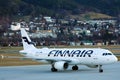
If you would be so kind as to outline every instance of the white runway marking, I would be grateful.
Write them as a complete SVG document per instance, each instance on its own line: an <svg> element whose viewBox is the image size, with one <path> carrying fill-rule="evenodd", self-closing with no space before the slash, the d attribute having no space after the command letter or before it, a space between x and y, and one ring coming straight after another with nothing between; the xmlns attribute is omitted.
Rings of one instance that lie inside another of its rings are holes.
<svg viewBox="0 0 120 80"><path fill-rule="evenodd" d="M120 62L117 62L117 63L109 65L105 65L103 66L104 72L99 74L98 69L87 68L86 66L81 66L80 64L79 69L78 71L72 71L71 69L71 65L68 70L64 71L52 72L50 71L51 67L51 65L43 65L27 66L22 66L6 67L0 67L0 80L119 80L120 78Z"/></svg>

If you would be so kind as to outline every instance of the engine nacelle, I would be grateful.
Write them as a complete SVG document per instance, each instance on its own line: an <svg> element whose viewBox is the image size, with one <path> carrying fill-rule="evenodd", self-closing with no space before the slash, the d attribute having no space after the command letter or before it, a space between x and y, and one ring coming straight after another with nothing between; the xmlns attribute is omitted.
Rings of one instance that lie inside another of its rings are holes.
<svg viewBox="0 0 120 80"><path fill-rule="evenodd" d="M64 70L68 68L68 63L67 63L64 61L59 61L54 63L54 68L55 68L59 70Z"/></svg>
<svg viewBox="0 0 120 80"><path fill-rule="evenodd" d="M85 65L91 68L97 68L99 66L97 65Z"/></svg>

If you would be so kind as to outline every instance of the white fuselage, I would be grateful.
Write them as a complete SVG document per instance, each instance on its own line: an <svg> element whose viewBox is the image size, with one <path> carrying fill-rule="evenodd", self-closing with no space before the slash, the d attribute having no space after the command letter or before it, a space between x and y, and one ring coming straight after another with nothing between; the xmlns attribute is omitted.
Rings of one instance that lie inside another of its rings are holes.
<svg viewBox="0 0 120 80"><path fill-rule="evenodd" d="M52 49L45 48L41 49L35 49L31 50L33 49L29 50L31 49L25 51L23 50L20 52L24 54L25 52L25 56L28 57L32 58L38 61L46 61L48 62L53 60L56 61L68 61L70 65L71 64L82 64L89 65L87 64L92 65L99 65L113 63L117 61L117 59L109 50L97 48L81 48L75 49L69 48L71 49L66 48L58 49L60 48L56 49L58 48Z"/></svg>

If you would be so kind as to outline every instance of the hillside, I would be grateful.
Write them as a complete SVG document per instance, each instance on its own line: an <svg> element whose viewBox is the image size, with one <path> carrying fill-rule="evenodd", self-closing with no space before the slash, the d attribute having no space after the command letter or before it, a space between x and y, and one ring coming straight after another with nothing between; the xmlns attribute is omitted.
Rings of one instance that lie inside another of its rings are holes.
<svg viewBox="0 0 120 80"><path fill-rule="evenodd" d="M100 18L105 19L115 18L113 17L105 14L92 12L88 12L86 13L85 13L77 15L70 15L71 18L83 20L96 19L102 19Z"/></svg>
<svg viewBox="0 0 120 80"><path fill-rule="evenodd" d="M80 4L84 5L85 6L93 7L99 10L101 11L99 12L106 14L114 16L116 16L120 14L120 0L91 0L93 1L89 0L74 0Z"/></svg>
<svg viewBox="0 0 120 80"><path fill-rule="evenodd" d="M0 16L24 16L28 15L35 16L40 14L44 15L57 16L63 16L62 14L66 15L70 14L74 15L78 14L82 14L86 12L93 12L102 13L113 16L118 16L120 13L120 0L91 0L93 1L89 0L0 0Z"/></svg>

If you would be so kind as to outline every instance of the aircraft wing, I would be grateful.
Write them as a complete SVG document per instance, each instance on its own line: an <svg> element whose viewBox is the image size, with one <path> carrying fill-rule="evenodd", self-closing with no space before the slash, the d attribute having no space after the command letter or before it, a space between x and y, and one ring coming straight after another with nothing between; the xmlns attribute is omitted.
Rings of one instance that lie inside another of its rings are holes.
<svg viewBox="0 0 120 80"><path fill-rule="evenodd" d="M42 61L42 60L46 61L50 63L62 61L64 61L68 63L70 63L74 62L75 63L79 61L75 59L68 59L58 58L60 59L56 58L58 59L54 58L48 58L44 59L46 58L41 59L43 58L38 58L26 57L22 56L24 57L20 56L22 57L16 56L7 56L1 55L2 60L3 59L6 58L19 59L23 60L30 59L38 61Z"/></svg>
<svg viewBox="0 0 120 80"><path fill-rule="evenodd" d="M71 62L73 60L63 59L47 59L43 58L45 59L40 58L36 58L26 57L22 56L24 57L14 56L7 56L1 55L2 60L3 59L6 58L19 59L27 59L40 60L45 60L49 62L55 62L60 61Z"/></svg>
<svg viewBox="0 0 120 80"><path fill-rule="evenodd" d="M19 59L32 59L29 57L24 57L20 56L22 57L18 56L8 56L0 55L2 59L7 58L9 58L16 59L14 58Z"/></svg>
<svg viewBox="0 0 120 80"><path fill-rule="evenodd" d="M70 63L68 62L72 62L72 60L64 59L41 59L37 58L34 60L45 60L49 62L55 62L60 61L64 61Z"/></svg>

